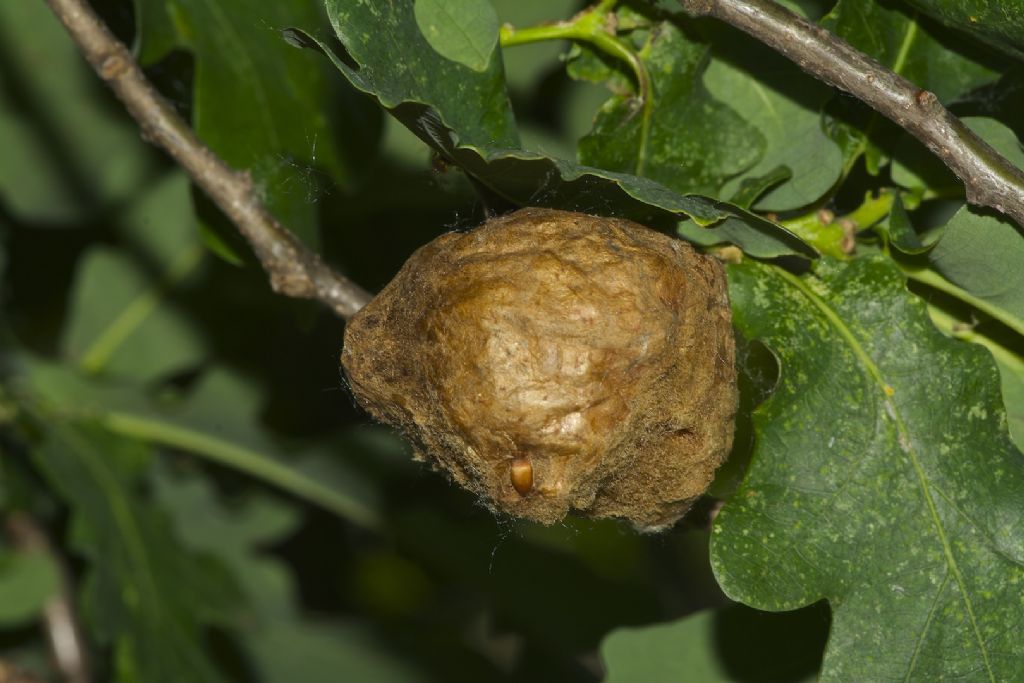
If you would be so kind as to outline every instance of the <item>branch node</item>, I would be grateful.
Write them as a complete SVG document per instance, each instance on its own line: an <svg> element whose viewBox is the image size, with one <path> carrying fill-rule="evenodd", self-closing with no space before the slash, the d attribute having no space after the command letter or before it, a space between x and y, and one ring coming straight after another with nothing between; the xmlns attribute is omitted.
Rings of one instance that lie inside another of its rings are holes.
<svg viewBox="0 0 1024 683"><path fill-rule="evenodd" d="M78 619L76 607L76 596L71 573L64 559L55 549L45 528L26 512L17 511L9 514L4 521L6 531L14 546L24 551L44 553L57 566L60 576L60 590L44 606L43 621L51 651L62 680L66 683L90 683L91 679L87 642ZM0 681L7 680L0 676Z"/></svg>
<svg viewBox="0 0 1024 683"><path fill-rule="evenodd" d="M678 0L685 9L692 14L708 14L741 30L788 58L816 78L832 86L848 92L902 127L936 154L964 184L967 198L970 203L995 209L1019 222L1024 219L1024 173L1000 155L947 110L933 93L922 89L858 50L823 27L800 17L773 0Z"/></svg>
<svg viewBox="0 0 1024 683"><path fill-rule="evenodd" d="M251 173L232 169L199 140L170 104L156 91L130 53L93 11L86 0L46 0L84 56L125 105L139 125L142 138L164 149L234 224L250 246L269 277L272 289L290 296L317 299L343 318L351 317L370 300L371 296L357 285L325 265L290 232L277 222L262 203Z"/></svg>
<svg viewBox="0 0 1024 683"><path fill-rule="evenodd" d="M930 108L931 107L938 103L938 98L933 92L923 89L919 89L915 94L914 99L918 106L924 109Z"/></svg>
<svg viewBox="0 0 1024 683"><path fill-rule="evenodd" d="M101 60L99 68L99 74L103 80L108 81L121 77L127 71L128 65L124 56L115 51L114 53L108 55Z"/></svg>

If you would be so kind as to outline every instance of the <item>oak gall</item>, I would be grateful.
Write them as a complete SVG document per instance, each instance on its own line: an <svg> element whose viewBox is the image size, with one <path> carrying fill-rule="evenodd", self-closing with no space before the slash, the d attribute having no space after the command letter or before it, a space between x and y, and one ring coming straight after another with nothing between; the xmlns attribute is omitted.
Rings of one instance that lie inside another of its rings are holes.
<svg viewBox="0 0 1024 683"><path fill-rule="evenodd" d="M572 510L587 516L625 518L641 530L657 530L675 523L706 489L731 447L737 397L731 317L723 268L716 260L696 253L689 245L629 221L554 210L524 209L465 233L447 233L418 250L386 288L348 323L341 362L357 400L376 418L398 428L412 441L418 457L443 470L495 510L552 524Z"/></svg>

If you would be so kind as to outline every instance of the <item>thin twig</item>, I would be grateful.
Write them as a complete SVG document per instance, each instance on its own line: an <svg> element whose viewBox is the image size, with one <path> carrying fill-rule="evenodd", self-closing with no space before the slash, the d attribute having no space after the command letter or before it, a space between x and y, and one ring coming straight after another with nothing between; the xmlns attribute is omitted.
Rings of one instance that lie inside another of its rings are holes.
<svg viewBox="0 0 1024 683"><path fill-rule="evenodd" d="M44 607L43 622L52 653L62 680L68 683L90 683L88 652L85 639L79 624L75 607L75 594L70 572L62 558L56 553L45 530L28 514L19 512L10 514L6 520L6 530L15 547L22 551L45 553L60 570L60 587L56 594L49 599Z"/></svg>
<svg viewBox="0 0 1024 683"><path fill-rule="evenodd" d="M619 0L604 0L581 11L569 20L517 29L510 24L503 24L498 36L502 47L511 47L549 40L566 40L587 43L611 57L625 62L631 69L637 82L637 101L642 108L641 129L634 174L643 175L647 158L654 103L654 95L651 77L646 64L628 44L616 34L617 20L613 10Z"/></svg>
<svg viewBox="0 0 1024 683"><path fill-rule="evenodd" d="M902 127L923 143L950 168L965 185L967 201L974 205L990 207L1013 218L1019 225L1024 226L1024 173L1005 159L941 105L934 93L922 89L865 55L822 27L805 20L771 0L678 0L689 14L712 16L743 31L784 55L816 78L850 93Z"/></svg>
<svg viewBox="0 0 1024 683"><path fill-rule="evenodd" d="M138 123L144 138L164 149L231 220L250 245L268 275L274 291L293 297L319 300L347 320L372 298L367 292L326 265L319 256L308 249L267 211L255 192L250 173L235 171L203 144L147 79L127 48L115 37L84 0L46 0L90 64L121 100Z"/></svg>

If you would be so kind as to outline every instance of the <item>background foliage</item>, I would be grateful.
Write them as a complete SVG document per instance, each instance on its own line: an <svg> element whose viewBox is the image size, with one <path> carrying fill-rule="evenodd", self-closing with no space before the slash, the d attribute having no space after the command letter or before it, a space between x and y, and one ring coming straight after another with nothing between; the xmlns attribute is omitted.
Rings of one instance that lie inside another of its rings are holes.
<svg viewBox="0 0 1024 683"><path fill-rule="evenodd" d="M310 304L276 298L224 219L152 148L88 70L42 2L0 3L0 373L0 507L9 531L0 545L0 658L53 681L40 617L62 582L52 555L17 544L11 521L29 515L51 538L73 582L98 681L608 681L1018 680L1024 677L1024 458L1024 239L1019 225L964 206L961 186L920 145L850 98L824 87L754 41L713 21L686 19L671 2L601 2L586 14L575 0L324 0L133 0L104 0L96 5L203 139L233 165L250 169L272 211L332 263L370 290L382 287L414 249L445 230L468 228L490 213L529 203L633 217L712 249L731 242L746 254L729 270L741 366L742 403L735 452L712 489L726 504L708 532L703 509L670 533L640 537L618 523L571 520L550 529L499 518L414 462L399 437L367 422L337 377L342 323ZM1022 168L1022 28L971 2L804 0L786 3L939 97ZM1000 5L1024 17L1024 3L1006 0Z"/></svg>

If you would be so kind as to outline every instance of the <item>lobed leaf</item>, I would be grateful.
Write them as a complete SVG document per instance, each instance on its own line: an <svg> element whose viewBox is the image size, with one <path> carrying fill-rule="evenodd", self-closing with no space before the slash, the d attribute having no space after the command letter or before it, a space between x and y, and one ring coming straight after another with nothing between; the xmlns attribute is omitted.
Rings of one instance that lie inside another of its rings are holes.
<svg viewBox="0 0 1024 683"><path fill-rule="evenodd" d="M474 69L439 54L430 44L417 23L412 0L397 0L385 3L351 2L344 0L324 0L330 22L351 61L347 62L336 58L331 50L322 46L325 53L334 58L334 65L359 89L372 94L385 109L392 110L404 104L426 104L436 113L432 116L422 111L414 112L406 125L429 144L432 135L447 136L431 120L441 120L449 131L456 132L460 144L485 148L518 148L519 139L504 82L501 51L492 50L485 69ZM436 144L451 143L442 137Z"/></svg>
<svg viewBox="0 0 1024 683"><path fill-rule="evenodd" d="M631 73L628 65L583 43L574 43L563 57L567 74L575 80L584 81L603 85L613 93L625 96L631 93L635 96L637 85L635 75ZM627 8L620 8L616 15L616 21L621 21L623 11Z"/></svg>
<svg viewBox="0 0 1024 683"><path fill-rule="evenodd" d="M716 55L704 75L704 84L714 97L729 104L739 115L761 133L765 146L757 164L722 189L726 195L737 192L744 181L766 175L781 166L789 170L790 178L769 190L753 204L759 210L784 211L812 204L828 192L839 178L842 170L842 155L839 148L823 131L821 111L831 92L828 88L800 72L799 68L761 46L728 39L732 34L723 34L716 42Z"/></svg>
<svg viewBox="0 0 1024 683"><path fill-rule="evenodd" d="M231 571L246 597L251 616L236 629L248 658L256 665L265 683L313 683L342 680L392 682L424 680L360 623L311 619L302 614L298 589L286 564L260 549L280 542L295 532L301 520L295 507L257 493L250 494L230 507L220 500L209 483L200 478L175 476L166 468L160 468L154 481L157 500L168 511L181 538L194 551L215 556Z"/></svg>
<svg viewBox="0 0 1024 683"><path fill-rule="evenodd" d="M220 566L187 551L178 542L163 514L138 493L138 484L149 458L148 450L136 441L120 438L93 424L53 421L41 446L34 452L35 463L72 510L71 544L88 561L88 575L83 588L83 600L92 635L104 644L113 644L117 680L155 682L188 680L199 683L223 680L202 644L202 629L207 623L228 621L237 593Z"/></svg>
<svg viewBox="0 0 1024 683"><path fill-rule="evenodd" d="M966 206L959 210L947 224L940 238L929 253L929 260L933 268L949 281L1001 312L999 318L1024 335L1024 236L1016 225L1002 216L985 213Z"/></svg>
<svg viewBox="0 0 1024 683"><path fill-rule="evenodd" d="M976 37L980 42L1000 48L1019 59L1024 58L1024 3L1019 0L1001 0L994 2L987 0L905 0L910 4L929 14L944 24L961 30Z"/></svg>
<svg viewBox="0 0 1024 683"><path fill-rule="evenodd" d="M726 181L752 167L763 154L764 140L760 132L740 117L732 107L711 95L701 81L708 59L709 47L686 39L681 29L669 21L662 21L651 27L638 54L650 77L649 104L636 92L615 95L602 106L595 118L592 130L579 141L579 161L586 165L650 178L679 193L699 193L716 196Z"/></svg>
<svg viewBox="0 0 1024 683"><path fill-rule="evenodd" d="M196 446L206 446L205 457L254 474L334 513L357 525L373 529L380 523L379 504L374 486L346 464L342 456L328 443L313 446L294 443L288 446L273 438L260 423L258 398L261 394L252 384L223 369L215 369L204 376L181 410L153 414L157 422L184 437L183 445L193 441Z"/></svg>
<svg viewBox="0 0 1024 683"><path fill-rule="evenodd" d="M115 109L111 95L106 92L56 18L44 4L29 2L7 2L0 4L0 44L4 45L0 90L0 199L13 218L41 224L83 222L127 200L149 180L157 167L156 156L138 143L138 133L132 122Z"/></svg>
<svg viewBox="0 0 1024 683"><path fill-rule="evenodd" d="M383 683L425 683L430 678L396 656L387 645L376 638L371 628L357 623L337 623L309 620L301 622L272 624L254 639L250 647L268 683L291 683L299 679L305 683L334 683L339 680L368 681Z"/></svg>
<svg viewBox="0 0 1024 683"><path fill-rule="evenodd" d="M923 19L913 9L880 3L840 0L821 21L822 25L858 49L921 88L935 93L943 103L949 103L967 92L995 79L999 75L989 65L990 60L976 50L958 51L942 27ZM891 152L892 140L901 133L896 126L865 107L858 105L846 113L844 123L837 123L832 135L837 138L849 136L845 151L847 167L863 154L870 172L875 175Z"/></svg>
<svg viewBox="0 0 1024 683"><path fill-rule="evenodd" d="M955 295L1004 323L1019 334L1024 335L1024 276L1019 265L1024 261L1024 232L1010 220L992 212L964 205L945 224L931 231L923 239L919 237L901 207L896 207L888 229L894 245L903 252L916 254L927 252L928 262L934 272L917 270L913 277L941 290L949 290L951 285L958 290ZM966 118L965 122L987 142L1018 167L1024 168L1024 152L1013 131L995 120L986 118ZM897 181L921 191L936 191L936 185L927 179L937 177L926 168L921 176L894 162L893 177Z"/></svg>
<svg viewBox="0 0 1024 683"><path fill-rule="evenodd" d="M1002 393L1008 416L1010 434L1019 449L1024 450L1024 359L1018 352L1012 351L1006 347L994 342L990 343L980 342L987 346L991 352L1000 370Z"/></svg>
<svg viewBox="0 0 1024 683"><path fill-rule="evenodd" d="M496 51L487 69L481 73L442 57L427 44L410 10L411 0L398 0L382 5L325 0L330 19L347 54L345 59L337 55L322 40L296 30L295 35L323 52L356 87L372 95L426 143L464 169L468 175L497 196L513 204L557 207L620 215L651 223L688 217L704 227L731 217L737 220L736 240L744 248L749 235L757 256L757 241L770 236L772 251L812 255L816 252L782 227L742 209L698 194L681 194L649 179L587 166L521 149L502 74L500 51Z"/></svg>
<svg viewBox="0 0 1024 683"><path fill-rule="evenodd" d="M919 235L914 227L905 207L901 196L897 194L887 220L876 226L876 230L885 236L888 242L901 253L914 255L924 253L931 249L940 235L941 231L932 231L925 235Z"/></svg>
<svg viewBox="0 0 1024 683"><path fill-rule="evenodd" d="M191 110L194 128L202 141L234 168L250 170L270 211L310 246L318 244L317 197L333 185L351 189L357 177L356 171L372 148L377 126L373 112L341 93L320 60L288 44L280 31L293 23L315 28L324 22L319 0L169 0L134 0L139 21L135 47L144 65L152 65L174 48L191 51L195 60Z"/></svg>
<svg viewBox="0 0 1024 683"><path fill-rule="evenodd" d="M909 80L920 88L934 92L942 102L948 103L963 94L997 78L999 74L976 55L968 56L950 48L947 35L932 23L922 20L914 10L880 3L839 0L821 22L824 27L832 31L858 49Z"/></svg>
<svg viewBox="0 0 1024 683"><path fill-rule="evenodd" d="M1002 395L1007 414L1008 426L1011 437L1019 449L1024 451L1024 355L1019 348L1010 348L1018 340L1015 336L1008 340L1002 335L994 334L983 325L977 325L975 320L961 320L935 305L930 303L928 310L932 320L943 333L962 341L980 344L989 350L1000 371Z"/></svg>
<svg viewBox="0 0 1024 683"><path fill-rule="evenodd" d="M126 248L95 246L82 257L74 282L70 312L61 341L63 355L90 373L100 373L147 382L196 366L205 357L205 344L193 322L169 300L174 290L200 269L202 253L188 196L188 182L183 174L171 173L152 185L121 213L116 223Z"/></svg>
<svg viewBox="0 0 1024 683"><path fill-rule="evenodd" d="M312 447L293 444L287 447L267 433L259 422L257 410L260 395L252 385L221 369L207 372L183 405L160 406L134 388L87 380L61 366L22 356L21 365L30 395L45 401L49 415L62 420L87 419L121 436L186 451L249 475L339 515L360 526L374 528L380 523L375 489L347 465L329 445ZM282 457L287 450L292 458Z"/></svg>
<svg viewBox="0 0 1024 683"><path fill-rule="evenodd" d="M797 277L778 268L752 263L730 269L730 284L737 328L747 337L763 340L780 359L780 379L774 395L753 414L758 441L746 479L715 521L711 558L721 587L732 597L761 609L786 610L827 598L833 610L833 626L820 680L1015 680L1024 675L1024 647L1016 635L1024 619L1024 457L1009 438L995 365L986 350L947 339L934 329L922 302L909 294L895 265L881 257L867 257L844 264L823 260L815 274Z"/></svg>
<svg viewBox="0 0 1024 683"><path fill-rule="evenodd" d="M485 71L498 42L498 19L494 8L488 0L414 0L414 14L417 24L430 46L443 57L464 65L475 71Z"/></svg>

